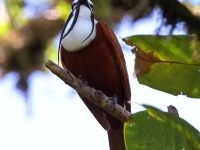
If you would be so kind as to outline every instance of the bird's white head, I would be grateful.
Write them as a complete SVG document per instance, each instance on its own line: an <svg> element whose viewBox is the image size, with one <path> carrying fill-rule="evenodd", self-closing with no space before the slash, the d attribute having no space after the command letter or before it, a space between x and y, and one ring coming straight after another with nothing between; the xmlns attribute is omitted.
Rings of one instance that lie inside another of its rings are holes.
<svg viewBox="0 0 200 150"><path fill-rule="evenodd" d="M68 18L61 34L60 43L66 50L71 51L76 51L86 46L95 38L96 34L96 30L95 26L96 22L93 16L93 4L91 0L75 0L72 2L71 9L72 9L70 14Z"/></svg>

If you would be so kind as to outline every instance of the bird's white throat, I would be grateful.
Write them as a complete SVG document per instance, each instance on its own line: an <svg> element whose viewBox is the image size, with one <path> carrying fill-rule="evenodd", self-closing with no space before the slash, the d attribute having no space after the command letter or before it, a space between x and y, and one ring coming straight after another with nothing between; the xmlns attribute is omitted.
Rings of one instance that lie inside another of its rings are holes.
<svg viewBox="0 0 200 150"><path fill-rule="evenodd" d="M64 38L62 39L61 43L64 48L69 51L74 52L72 51L77 51L85 47L86 46L95 38L96 34L96 25L97 21L95 20L94 30L93 31L90 37L86 40L85 40L90 34L92 29L91 12L89 8L83 5L81 5L80 8L79 17L78 15L77 21L74 26L70 33ZM74 14L73 16L69 22L66 28L65 27L64 35L65 35L71 26L74 19Z"/></svg>

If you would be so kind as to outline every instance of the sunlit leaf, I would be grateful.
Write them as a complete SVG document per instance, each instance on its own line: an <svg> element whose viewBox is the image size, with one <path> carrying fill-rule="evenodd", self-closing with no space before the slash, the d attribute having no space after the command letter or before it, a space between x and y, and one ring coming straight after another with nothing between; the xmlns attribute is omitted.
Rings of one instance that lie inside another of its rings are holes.
<svg viewBox="0 0 200 150"><path fill-rule="evenodd" d="M169 113L165 113L154 108L153 109L157 110L157 114L155 114L149 110L148 111L144 111L133 114L132 120L125 124L125 135L127 150L135 150L133 149L140 150L197 150L199 147L200 142L198 138L199 137L192 138L194 140L191 143L191 138L195 133L198 137L198 131L195 129L185 121L173 114ZM168 119L163 119L163 117L156 117L159 116L162 115L166 117ZM186 131L185 133L181 133L185 131ZM189 133L186 134L188 131Z"/></svg>
<svg viewBox="0 0 200 150"><path fill-rule="evenodd" d="M175 129L180 135L179 136L183 137L191 147L195 150L199 150L200 148L200 132L191 125L186 121L182 119L171 113L165 113L151 106L147 105L142 105L146 108L149 115L159 121L159 120L164 123Z"/></svg>
<svg viewBox="0 0 200 150"><path fill-rule="evenodd" d="M126 122L125 129L126 145L128 150L135 150L133 149L140 150L159 150L163 149L168 150L174 150L173 146L175 142L175 133L173 128L170 128L166 125L165 124L154 119L148 115L147 111L142 111L144 112L140 112L133 115L132 120L127 123Z"/></svg>
<svg viewBox="0 0 200 150"><path fill-rule="evenodd" d="M135 53L136 55L135 73L136 73L139 83L143 84L162 91L170 93L174 95L178 95L181 94L189 96L187 97L199 98L200 96L200 42L196 40L196 36L186 36L182 35L178 36L155 36L140 35L134 36L128 38L128 42L136 47Z"/></svg>

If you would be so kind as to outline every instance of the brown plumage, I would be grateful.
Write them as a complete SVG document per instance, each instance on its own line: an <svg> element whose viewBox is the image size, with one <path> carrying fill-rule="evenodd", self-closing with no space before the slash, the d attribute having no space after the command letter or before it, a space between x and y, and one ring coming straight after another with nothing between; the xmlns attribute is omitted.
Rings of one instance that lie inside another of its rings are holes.
<svg viewBox="0 0 200 150"><path fill-rule="evenodd" d="M131 111L130 105L126 102L130 100L131 95L129 81L125 61L120 45L114 33L110 27L103 21L99 21L96 25L96 36L94 40L88 45L79 51L69 52L61 46L61 60L63 67L69 70L76 76L82 75L80 76L87 81L89 85L95 88L95 89L103 91L108 97L117 97L117 103L124 107L129 111ZM126 150L124 140L123 130L124 124L120 121L107 113L106 112L87 100L82 96L80 96L83 101L104 129L108 130L108 134L110 146L110 150Z"/></svg>

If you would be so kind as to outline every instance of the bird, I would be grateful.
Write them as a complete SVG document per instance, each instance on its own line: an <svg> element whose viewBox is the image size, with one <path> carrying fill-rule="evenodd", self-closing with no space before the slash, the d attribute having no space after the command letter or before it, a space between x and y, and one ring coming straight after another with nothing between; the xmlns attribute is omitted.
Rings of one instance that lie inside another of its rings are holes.
<svg viewBox="0 0 200 150"><path fill-rule="evenodd" d="M59 51L61 62L63 68L68 70L77 77L81 76L82 79L87 82L88 85L96 89L96 90L100 90L109 97L113 98L113 101L120 105L125 109L131 112L131 104L130 106L131 93L129 80L127 70L125 59L120 45L116 36L111 28L105 21L101 20L97 21L94 17L93 12L94 6L91 0L74 0L71 5L71 11L61 33L59 45ZM124 123L109 114L88 100L83 96L79 94L80 97L85 104L102 127L107 131L110 150L126 150L125 142L124 137Z"/></svg>

